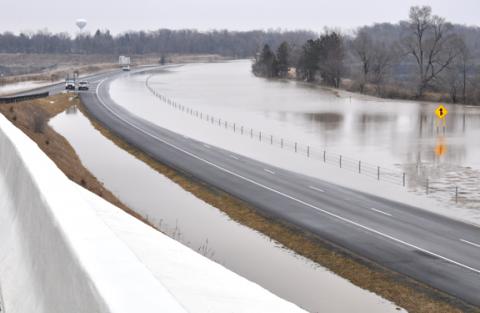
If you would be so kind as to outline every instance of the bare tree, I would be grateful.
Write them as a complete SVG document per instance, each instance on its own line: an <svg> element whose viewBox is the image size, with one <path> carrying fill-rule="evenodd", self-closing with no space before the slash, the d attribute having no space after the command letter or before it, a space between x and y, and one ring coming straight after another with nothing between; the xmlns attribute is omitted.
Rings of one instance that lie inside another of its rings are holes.
<svg viewBox="0 0 480 313"><path fill-rule="evenodd" d="M393 66L398 63L402 56L402 55L399 51L401 50L398 43L394 43L392 46L388 46L382 42L376 41L373 46L374 52L372 57L371 66L371 71L369 83L370 82L374 84L379 88L387 79L387 75L391 75L391 71Z"/></svg>
<svg viewBox="0 0 480 313"><path fill-rule="evenodd" d="M322 81L326 84L338 88L340 87L341 79L345 71L344 66L345 50L342 35L337 31L331 31L327 30L319 39L319 54L318 69L322 78Z"/></svg>
<svg viewBox="0 0 480 313"><path fill-rule="evenodd" d="M415 6L410 9L409 19L410 35L405 42L407 52L413 56L418 67L417 97L421 97L428 86L451 64L458 54L458 50L452 42L454 37L452 33L453 26L447 22L442 18L432 14L431 7L427 6L420 7Z"/></svg>
<svg viewBox="0 0 480 313"><path fill-rule="evenodd" d="M472 57L470 51L463 37L459 43L459 51L458 62L461 75L462 85L462 102L467 104L467 93L468 77L469 73L473 67L472 63L471 65Z"/></svg>
<svg viewBox="0 0 480 313"><path fill-rule="evenodd" d="M399 55L396 51L398 48L398 44L396 43L389 45L374 39L364 30L360 30L353 41L352 46L355 56L357 57L361 64L359 84L360 90L363 94L366 84L374 84L378 93L381 84L385 81L386 77L395 61L397 60Z"/></svg>
<svg viewBox="0 0 480 313"><path fill-rule="evenodd" d="M368 83L371 66L374 53L374 49L372 45L373 44L372 40L370 36L366 31L360 30L357 34L355 38L352 43L353 49L356 55L361 63L361 76L359 84L360 92L363 93L366 84Z"/></svg>
<svg viewBox="0 0 480 313"><path fill-rule="evenodd" d="M442 83L444 87L448 93L453 103L458 103L461 94L461 101L466 104L467 100L467 86L469 77L468 76L471 69L470 60L470 55L469 50L462 38L457 37L454 43L458 50L458 55L445 70L443 74L440 77Z"/></svg>

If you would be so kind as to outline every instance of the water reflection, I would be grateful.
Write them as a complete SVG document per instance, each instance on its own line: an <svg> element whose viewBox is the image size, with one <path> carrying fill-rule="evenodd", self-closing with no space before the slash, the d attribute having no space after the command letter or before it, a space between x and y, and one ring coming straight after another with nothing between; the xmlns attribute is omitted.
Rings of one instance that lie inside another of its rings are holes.
<svg viewBox="0 0 480 313"><path fill-rule="evenodd" d="M393 168L410 173L411 186L422 185L427 175L432 179L442 179L456 185L459 181L446 178L454 167L459 176L468 172L471 180L480 181L480 108L455 105L446 105L449 112L445 119L445 127L439 122L435 113L438 103L376 99L327 89L299 82L267 80L250 75L250 61L239 61L216 64L198 64L185 66L171 70L169 75L159 75L152 78L152 82L166 95L187 106L233 121L246 124L254 128L299 142L318 146L349 157L388 168ZM437 139L441 134L444 139L441 158L436 152ZM142 115L143 108L131 108L136 113ZM144 116L154 121L154 114L149 114Z"/></svg>
<svg viewBox="0 0 480 313"><path fill-rule="evenodd" d="M67 114L76 114L78 110L77 106L75 105L68 107L65 112Z"/></svg>
<svg viewBox="0 0 480 313"><path fill-rule="evenodd" d="M223 265L242 276L255 282L274 293L312 312L352 312L361 308L371 313L398 312L394 305L375 295L359 288L314 263L283 248L277 243L255 231L236 223L220 211L194 196L108 140L94 128L83 114L72 108L69 114L63 113L54 118L50 123L56 131L63 135L74 148L84 165L110 190L122 201L171 237ZM350 301L342 301L346 296Z"/></svg>

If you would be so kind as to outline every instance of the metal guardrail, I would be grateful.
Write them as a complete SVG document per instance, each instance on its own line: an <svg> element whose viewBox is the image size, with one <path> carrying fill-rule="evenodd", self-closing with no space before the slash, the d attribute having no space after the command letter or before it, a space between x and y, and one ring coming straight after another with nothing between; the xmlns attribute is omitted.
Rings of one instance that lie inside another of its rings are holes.
<svg viewBox="0 0 480 313"><path fill-rule="evenodd" d="M333 165L346 170L378 180L406 187L408 178L406 172L390 169L345 156L341 154L331 152L324 149L289 140L285 138L257 130L238 123L228 121L189 107L183 105L169 98L155 90L149 83L150 79L153 75L146 78L146 88L156 97L173 108L209 123L213 126L220 127L242 136L246 136L263 143L278 147L283 150L290 151L304 156L310 159L314 159L327 164ZM442 193L451 201L458 203L461 199L464 203L467 199L465 192L459 191L459 186L436 188L435 183L426 179L425 184L425 194ZM420 188L415 188L418 194ZM414 184L418 187L420 185Z"/></svg>
<svg viewBox="0 0 480 313"><path fill-rule="evenodd" d="M18 96L12 96L4 97L0 97L0 104L5 103L12 103L35 99L47 97L49 96L49 92L43 92L41 93L36 93Z"/></svg>

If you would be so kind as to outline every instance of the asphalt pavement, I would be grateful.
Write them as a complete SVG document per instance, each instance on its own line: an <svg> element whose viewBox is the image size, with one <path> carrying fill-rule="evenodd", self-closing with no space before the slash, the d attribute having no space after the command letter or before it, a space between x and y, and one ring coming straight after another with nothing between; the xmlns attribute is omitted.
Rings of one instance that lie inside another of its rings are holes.
<svg viewBox="0 0 480 313"><path fill-rule="evenodd" d="M93 76L90 80L93 88L88 92L80 93L83 102L92 116L114 133L160 162L236 197L250 204L260 212L314 235L335 245L387 268L406 275L459 298L473 305L480 306L480 228L411 206L349 189L314 178L275 167L175 133L136 116L115 103L109 96L108 88L109 82L123 73L116 71Z"/></svg>

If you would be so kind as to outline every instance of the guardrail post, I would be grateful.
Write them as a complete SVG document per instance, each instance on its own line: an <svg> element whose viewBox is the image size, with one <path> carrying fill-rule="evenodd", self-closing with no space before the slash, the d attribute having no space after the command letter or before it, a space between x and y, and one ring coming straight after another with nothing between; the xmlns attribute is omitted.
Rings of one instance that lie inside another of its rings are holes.
<svg viewBox="0 0 480 313"><path fill-rule="evenodd" d="M283 150L283 144L284 146L283 142L283 138L281 138L281 147Z"/></svg>
<svg viewBox="0 0 480 313"><path fill-rule="evenodd" d="M243 126L241 126L241 135L243 135Z"/></svg>
<svg viewBox="0 0 480 313"><path fill-rule="evenodd" d="M226 120L225 122L225 128L229 127L228 126L228 122Z"/></svg>
<svg viewBox="0 0 480 313"><path fill-rule="evenodd" d="M361 174L361 160L359 160L358 169L358 173Z"/></svg>
<svg viewBox="0 0 480 313"><path fill-rule="evenodd" d="M297 151L297 142L295 142L295 154Z"/></svg>
<svg viewBox="0 0 480 313"><path fill-rule="evenodd" d="M339 162L340 168L342 168L342 155L340 155Z"/></svg>
<svg viewBox="0 0 480 313"><path fill-rule="evenodd" d="M324 150L323 154L323 158L325 164L326 162L326 150Z"/></svg>
<svg viewBox="0 0 480 313"><path fill-rule="evenodd" d="M428 196L429 192L429 181L427 177L426 182L426 193Z"/></svg>
<svg viewBox="0 0 480 313"><path fill-rule="evenodd" d="M250 135L251 133L251 138L253 138L253 129L251 129Z"/></svg>
<svg viewBox="0 0 480 313"><path fill-rule="evenodd" d="M259 133L259 141L263 140L262 139L261 134L261 130Z"/></svg>
<svg viewBox="0 0 480 313"><path fill-rule="evenodd" d="M455 203L458 203L458 186L456 186L455 189Z"/></svg>
<svg viewBox="0 0 480 313"><path fill-rule="evenodd" d="M403 178L402 176L403 180L403 187L405 187L406 183L406 174L407 173L403 172Z"/></svg>
<svg viewBox="0 0 480 313"><path fill-rule="evenodd" d="M236 132L236 125L234 122L233 127L234 132Z"/></svg>
<svg viewBox="0 0 480 313"><path fill-rule="evenodd" d="M380 168L381 167L377 166L377 180L380 180Z"/></svg>
<svg viewBox="0 0 480 313"><path fill-rule="evenodd" d="M310 148L311 147L307 146L307 157L310 157Z"/></svg>
<svg viewBox="0 0 480 313"><path fill-rule="evenodd" d="M273 135L271 135L270 138L271 140L270 141L273 146Z"/></svg>

